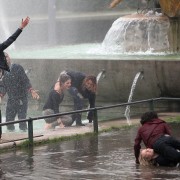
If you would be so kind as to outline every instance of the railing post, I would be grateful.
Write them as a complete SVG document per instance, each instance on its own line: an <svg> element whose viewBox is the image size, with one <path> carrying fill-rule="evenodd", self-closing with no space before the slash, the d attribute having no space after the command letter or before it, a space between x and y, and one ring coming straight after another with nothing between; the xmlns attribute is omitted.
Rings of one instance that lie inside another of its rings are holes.
<svg viewBox="0 0 180 180"><path fill-rule="evenodd" d="M28 122L28 130L29 144L31 146L33 146L33 122L30 117L30 120Z"/></svg>
<svg viewBox="0 0 180 180"><path fill-rule="evenodd" d="M149 107L150 111L154 111L154 100L152 99L149 103Z"/></svg>
<svg viewBox="0 0 180 180"><path fill-rule="evenodd" d="M0 140L2 136L2 126L0 126ZM0 108L0 123L2 123L2 119L1 110Z"/></svg>
<svg viewBox="0 0 180 180"><path fill-rule="evenodd" d="M97 109L95 109L94 112L94 119L93 123L94 127L94 132L97 133L98 133L98 120Z"/></svg>

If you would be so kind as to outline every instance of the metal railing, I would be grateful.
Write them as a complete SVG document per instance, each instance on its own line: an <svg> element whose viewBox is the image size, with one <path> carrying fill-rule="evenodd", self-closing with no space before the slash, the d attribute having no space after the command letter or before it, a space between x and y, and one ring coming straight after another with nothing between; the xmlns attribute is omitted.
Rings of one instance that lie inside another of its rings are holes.
<svg viewBox="0 0 180 180"><path fill-rule="evenodd" d="M1 112L0 110L0 139L2 135L2 126L13 124L16 124L22 122L28 122L28 133L29 145L32 146L33 144L33 121L47 118L59 116L74 114L79 113L93 111L94 113L93 125L94 129L94 133L98 133L98 113L96 113L100 110L108 109L118 107L130 105L140 104L145 103L149 103L149 109L150 111L154 111L154 102L157 101L167 100L174 101L180 101L180 98L173 98L165 97L162 97L158 98L154 98L150 99L142 100L126 103L124 103L112 105L100 107L98 107L87 109L72 111L55 114L43 116L36 117L32 118L30 117L27 119L23 119L14 121L4 122L6 123L1 123L2 121Z"/></svg>

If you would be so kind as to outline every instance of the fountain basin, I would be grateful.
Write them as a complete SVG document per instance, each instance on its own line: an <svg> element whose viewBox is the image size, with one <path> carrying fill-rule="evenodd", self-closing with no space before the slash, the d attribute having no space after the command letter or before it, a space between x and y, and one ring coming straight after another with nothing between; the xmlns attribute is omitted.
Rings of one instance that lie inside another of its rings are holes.
<svg viewBox="0 0 180 180"><path fill-rule="evenodd" d="M148 52L146 51L153 52L178 52L179 50L180 44L178 40L180 35L179 36L180 26L180 21L177 19L170 19L166 16L159 13L154 14L153 12L150 12L146 14L135 14L124 16L119 18L113 23L111 27L107 33L103 42L104 48L109 51L117 51L126 53L127 52Z"/></svg>
<svg viewBox="0 0 180 180"><path fill-rule="evenodd" d="M179 81L180 73L179 69L180 65L180 61L176 60L135 60L131 59L127 60L118 60L106 59L102 60L96 59L86 59L88 60L80 59L14 59L14 63L15 62L19 63L27 69L31 69L31 73L28 75L30 78L34 88L39 90L41 98L41 102L45 102L47 96L51 87L58 77L60 72L67 69L72 70L86 72L84 73L97 75L102 69L106 69L106 76L104 79L100 79L98 87L97 102L105 102L118 103L127 102L133 80L138 71L144 71L144 78L138 81L134 93L132 101L152 98L164 96L165 97L180 97L180 86Z"/></svg>

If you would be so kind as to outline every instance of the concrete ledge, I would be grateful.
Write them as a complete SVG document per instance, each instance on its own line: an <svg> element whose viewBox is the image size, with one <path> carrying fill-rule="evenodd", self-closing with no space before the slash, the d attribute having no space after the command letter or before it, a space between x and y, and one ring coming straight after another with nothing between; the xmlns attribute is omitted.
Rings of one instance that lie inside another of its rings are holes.
<svg viewBox="0 0 180 180"><path fill-rule="evenodd" d="M55 139L62 137L69 137L77 135L82 135L88 133L93 133L93 124L86 124L86 126L82 126L78 127L74 126L65 128L58 128L54 130L43 131L40 133L34 133L34 136L39 136L41 137L36 137L34 138L34 142L38 143ZM11 149L16 148L16 146L20 145L28 139L26 139L17 141L17 139L20 139L27 138L27 132L25 133L16 133L10 132L8 133L4 133L2 134L2 138L0 142L0 148L1 150L6 149ZM105 130L109 129L113 127L120 128L126 126L128 126L126 119L123 119L119 120L115 120L111 121L99 122L99 132ZM167 113L159 113L159 117L162 119L167 120L167 118L174 118L179 116L180 118L180 112L174 113L169 112L171 113L165 112ZM139 120L140 120L140 116L139 118L135 118L131 119L132 126L133 125L140 125ZM7 142L10 141L12 142Z"/></svg>

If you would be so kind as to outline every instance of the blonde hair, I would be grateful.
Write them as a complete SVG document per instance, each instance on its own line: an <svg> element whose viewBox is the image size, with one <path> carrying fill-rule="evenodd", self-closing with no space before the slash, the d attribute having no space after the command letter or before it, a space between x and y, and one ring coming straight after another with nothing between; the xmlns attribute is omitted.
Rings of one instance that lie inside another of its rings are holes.
<svg viewBox="0 0 180 180"><path fill-rule="evenodd" d="M142 156L142 151L141 149L140 154L138 159L140 164L141 165L146 166L150 166L154 165L154 161L152 158L151 160L147 158Z"/></svg>

